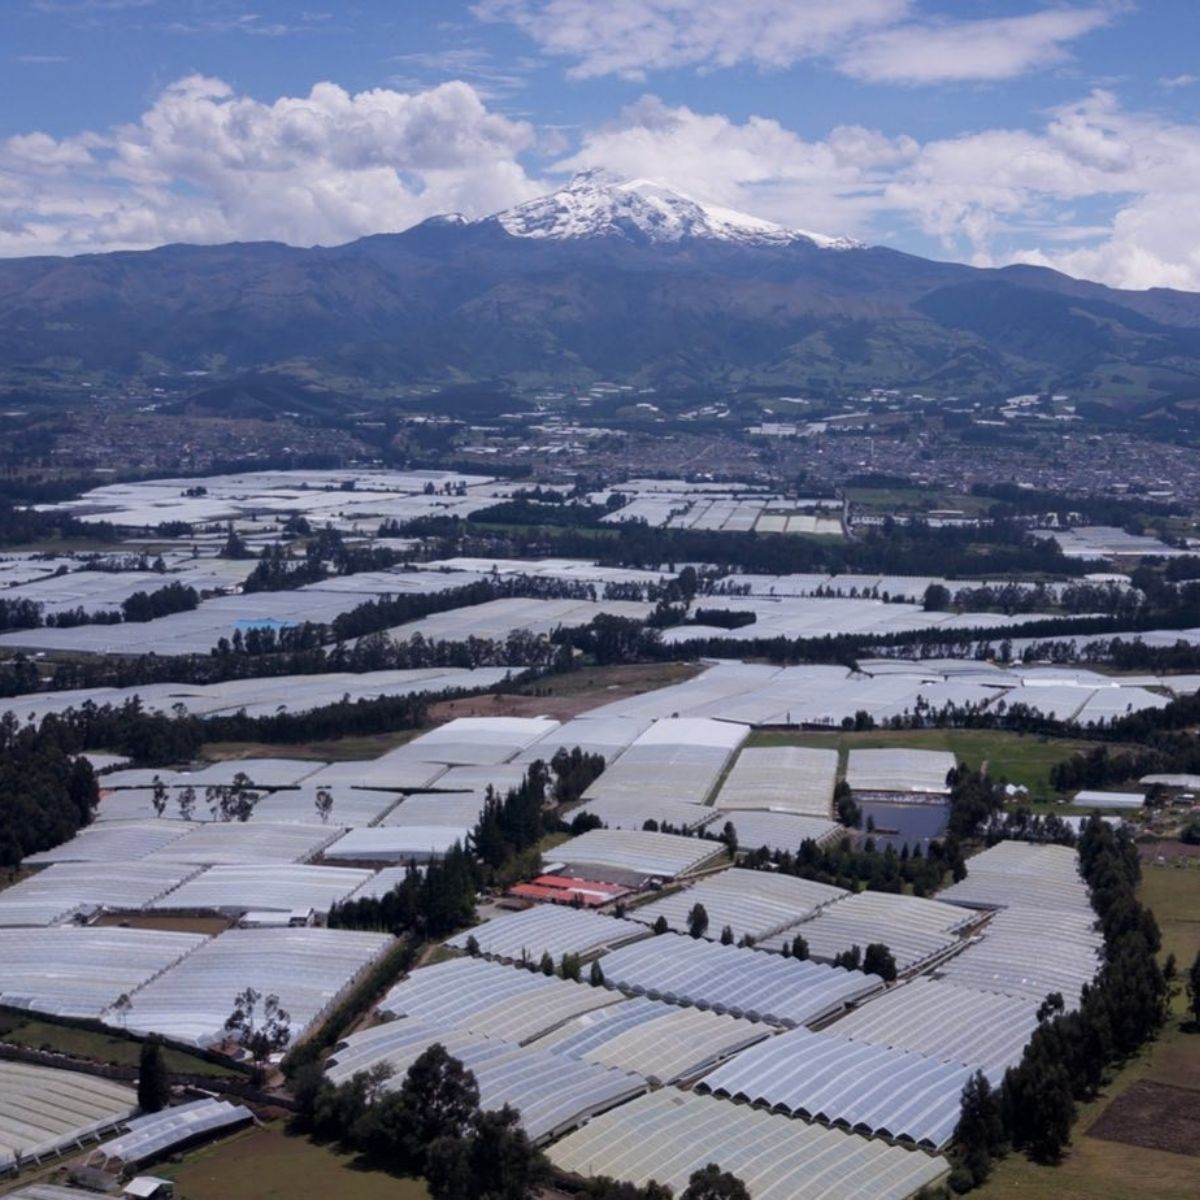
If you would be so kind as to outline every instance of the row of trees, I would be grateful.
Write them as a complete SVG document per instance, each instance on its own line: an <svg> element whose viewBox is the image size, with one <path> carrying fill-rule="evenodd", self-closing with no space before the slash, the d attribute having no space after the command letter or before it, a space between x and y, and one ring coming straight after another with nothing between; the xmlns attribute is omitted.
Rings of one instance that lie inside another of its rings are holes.
<svg viewBox="0 0 1200 1200"><path fill-rule="evenodd" d="M924 853L918 844L910 851L906 845L898 852L890 844L879 852L872 838L866 838L862 849L855 849L848 836L826 847L806 838L795 853L762 848L749 852L740 865L752 869L762 869L829 884L851 890L868 890L898 894L908 889L916 896L931 896L942 887L948 874L955 882L966 877L966 866L959 840L951 834L942 840L932 840Z"/></svg>
<svg viewBox="0 0 1200 1200"><path fill-rule="evenodd" d="M10 712L0 718L0 867L15 868L26 855L48 849L66 840L91 821L100 793L91 763L73 753L80 747L63 743L54 727L21 725Z"/></svg>
<svg viewBox="0 0 1200 1200"><path fill-rule="evenodd" d="M1084 987L1078 1008L1068 1011L1062 995L1050 994L1039 1010L1039 1023L1018 1066L1008 1071L997 1092L978 1074L964 1089L962 1116L955 1136L956 1170L950 1184L962 1191L987 1179L993 1160L1010 1149L1024 1151L1038 1162L1056 1163L1069 1142L1077 1104L1095 1097L1108 1067L1128 1058L1157 1033L1167 1013L1168 983L1155 958L1161 942L1154 916L1135 898L1140 869L1135 845L1126 830L1115 831L1095 815L1084 826L1078 845L1080 864L1105 941L1105 961L1094 983Z"/></svg>

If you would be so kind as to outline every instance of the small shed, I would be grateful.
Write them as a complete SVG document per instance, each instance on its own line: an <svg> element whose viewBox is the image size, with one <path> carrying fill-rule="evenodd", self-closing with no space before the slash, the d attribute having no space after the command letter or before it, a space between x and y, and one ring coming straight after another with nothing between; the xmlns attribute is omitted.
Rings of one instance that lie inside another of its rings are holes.
<svg viewBox="0 0 1200 1200"><path fill-rule="evenodd" d="M173 1181L149 1175L141 1175L132 1179L125 1184L121 1193L122 1200L173 1200L175 1194Z"/></svg>

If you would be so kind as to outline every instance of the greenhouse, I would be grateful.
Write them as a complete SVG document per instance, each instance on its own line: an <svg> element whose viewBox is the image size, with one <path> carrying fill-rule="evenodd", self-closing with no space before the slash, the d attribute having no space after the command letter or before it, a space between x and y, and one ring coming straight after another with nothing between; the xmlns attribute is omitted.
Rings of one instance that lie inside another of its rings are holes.
<svg viewBox="0 0 1200 1200"><path fill-rule="evenodd" d="M772 1035L775 1031L763 1024L697 1009L678 1007L640 997L576 1017L539 1039L534 1045L564 1056L637 1073L656 1085L688 1081L741 1050Z"/></svg>
<svg viewBox="0 0 1200 1200"><path fill-rule="evenodd" d="M592 912L561 906L540 905L518 913L498 916L450 939L447 944L463 951L472 938L483 956L504 961L537 963L547 953L557 965L564 954L590 955L649 935L649 931L640 925Z"/></svg>
<svg viewBox="0 0 1200 1200"><path fill-rule="evenodd" d="M944 1177L950 1168L944 1159L717 1099L663 1088L602 1115L549 1149L550 1162L563 1172L583 1178L606 1176L641 1187L653 1179L682 1193L692 1173L713 1161L742 1180L755 1200L904 1200Z"/></svg>
<svg viewBox="0 0 1200 1200"><path fill-rule="evenodd" d="M378 1006L384 1015L402 1016L443 1029L466 1029L483 1036L525 1044L575 1016L621 1002L622 997L613 991L468 957L455 959L417 970L392 989Z"/></svg>
<svg viewBox="0 0 1200 1200"><path fill-rule="evenodd" d="M744 748L725 779L715 802L719 809L760 809L828 819L832 812L832 800L838 768L838 752L834 750L789 746Z"/></svg>
<svg viewBox="0 0 1200 1200"><path fill-rule="evenodd" d="M703 936L710 940L718 940L727 925L736 942L748 935L761 943L850 894L834 886L780 874L734 868L704 878L691 886L629 911L627 919L653 925L661 916L675 932L689 931L689 914L697 903L707 912L708 924Z"/></svg>
<svg viewBox="0 0 1200 1200"><path fill-rule="evenodd" d="M97 1076L15 1062L0 1061L0 1176L25 1162L68 1150L121 1124L137 1110L137 1094L131 1088Z"/></svg>
<svg viewBox="0 0 1200 1200"><path fill-rule="evenodd" d="M237 996L252 987L264 997L275 994L290 1017L291 1041L298 1040L312 1023L326 1014L346 990L393 942L388 935L312 928L273 928L258 930L232 929L205 943L201 948L131 996L132 1004L126 1013L109 1011L105 1021L143 1034L156 1033L185 1045L211 1046L225 1039L224 1026L236 1006Z"/></svg>
<svg viewBox="0 0 1200 1200"><path fill-rule="evenodd" d="M586 877L614 883L644 882L653 878L671 879L693 873L705 865L725 857L725 847L721 843L676 835L628 830L591 830L554 848L550 855L557 863L566 864Z"/></svg>
<svg viewBox="0 0 1200 1200"><path fill-rule="evenodd" d="M1037 1024L1037 1003L944 981L920 977L861 1006L828 1028L831 1033L876 1045L912 1051L945 1062L955 1062L984 1072L995 1086L1000 1082L1006 1069L1018 1063Z"/></svg>
<svg viewBox="0 0 1200 1200"><path fill-rule="evenodd" d="M520 1115L522 1125L532 1141L539 1143L570 1130L602 1112L646 1091L647 1083L639 1075L549 1053L541 1049L490 1038L464 1030L448 1031L439 1025L403 1019L353 1035L341 1042L329 1060L327 1072L332 1082L340 1084L357 1072L385 1063L395 1071L388 1086L397 1087L414 1061L434 1044L440 1044L473 1073L478 1084L482 1109L490 1111L510 1104Z"/></svg>
<svg viewBox="0 0 1200 1200"><path fill-rule="evenodd" d="M59 926L37 929L0 929L0 1005L61 1016L97 1019L123 995L132 995L138 988L202 946L209 940L198 934L110 927Z"/></svg>
<svg viewBox="0 0 1200 1200"><path fill-rule="evenodd" d="M840 1036L798 1029L744 1051L702 1079L697 1090L747 1102L798 1117L939 1149L950 1140L961 1114L961 1095L972 1071L962 1065L946 1063L910 1052L854 1042Z"/></svg>
<svg viewBox="0 0 1200 1200"><path fill-rule="evenodd" d="M810 1024L828 1018L883 988L882 979L865 974L669 933L614 950L600 960L607 984L626 992L787 1027Z"/></svg>

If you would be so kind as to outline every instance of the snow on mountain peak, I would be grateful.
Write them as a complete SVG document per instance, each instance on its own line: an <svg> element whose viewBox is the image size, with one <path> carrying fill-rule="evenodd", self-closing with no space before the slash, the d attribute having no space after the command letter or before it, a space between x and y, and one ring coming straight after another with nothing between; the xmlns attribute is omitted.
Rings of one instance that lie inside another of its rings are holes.
<svg viewBox="0 0 1200 1200"><path fill-rule="evenodd" d="M753 216L696 200L667 185L650 179L622 179L599 167L577 174L561 189L489 217L513 237L564 240L616 235L642 243L677 242L688 237L758 245L783 245L805 239L823 248L848 249L860 245L852 240L787 228Z"/></svg>

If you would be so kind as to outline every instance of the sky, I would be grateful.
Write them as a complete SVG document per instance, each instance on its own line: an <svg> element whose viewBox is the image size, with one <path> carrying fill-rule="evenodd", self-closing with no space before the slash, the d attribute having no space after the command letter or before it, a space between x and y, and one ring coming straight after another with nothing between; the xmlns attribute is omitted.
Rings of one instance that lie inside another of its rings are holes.
<svg viewBox="0 0 1200 1200"><path fill-rule="evenodd" d="M1200 4L1195 0L478 0L0 0L0 257L143 249L170 242L284 241L295 245L338 244L369 233L398 231L443 211L480 217L560 187L577 171L592 167L669 184L692 196L784 224L981 266L1030 261L1121 287L1200 288Z"/></svg>

